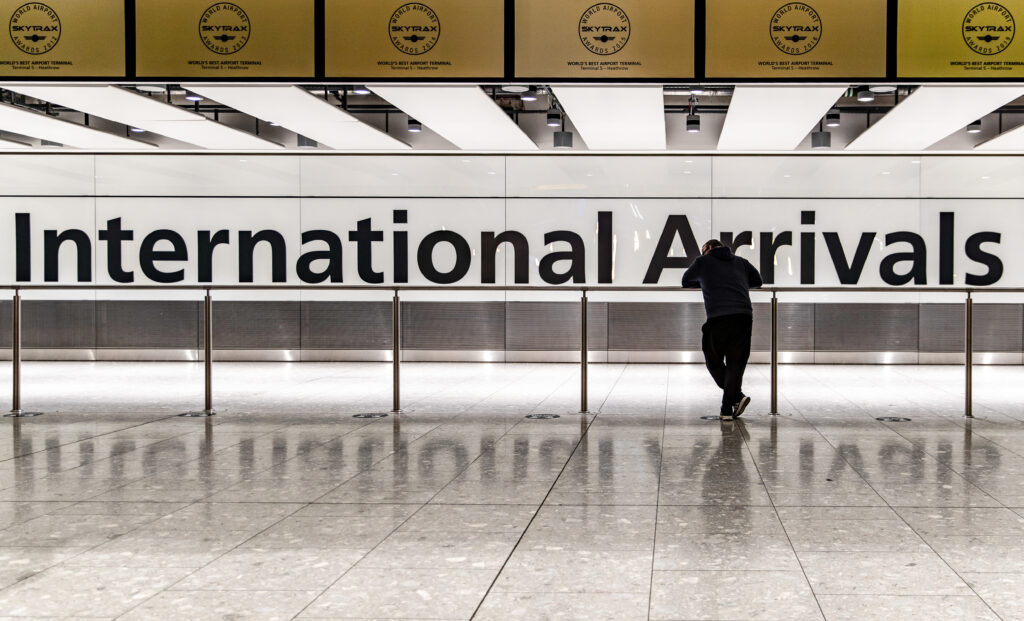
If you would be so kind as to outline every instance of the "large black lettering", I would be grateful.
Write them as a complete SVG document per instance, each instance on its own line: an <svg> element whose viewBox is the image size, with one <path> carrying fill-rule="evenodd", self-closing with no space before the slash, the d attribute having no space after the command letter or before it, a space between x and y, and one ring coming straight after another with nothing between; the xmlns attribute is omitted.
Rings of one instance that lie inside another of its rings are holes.
<svg viewBox="0 0 1024 621"><path fill-rule="evenodd" d="M211 231L207 230L200 230L198 233L198 282L212 282L212 271L213 253L216 246L230 243L230 233L226 230L219 230L211 236Z"/></svg>
<svg viewBox="0 0 1024 621"><path fill-rule="evenodd" d="M311 250L304 253L299 257L296 266L297 275L301 281L312 284L321 283L329 279L332 282L343 282L342 242L336 234L327 230L311 230L302 232L302 244L320 241L327 244L327 250ZM313 271L312 263L319 260L327 261L326 267L320 271Z"/></svg>
<svg viewBox="0 0 1024 621"><path fill-rule="evenodd" d="M779 248L785 245L792 246L792 232L787 231L781 233L775 238L771 232L764 232L760 233L760 254L759 271L762 277L764 284L773 284L775 281L775 257Z"/></svg>
<svg viewBox="0 0 1024 621"><path fill-rule="evenodd" d="M943 285L950 284L954 284L954 213L950 212L940 212L940 219L939 252L939 283Z"/></svg>
<svg viewBox="0 0 1024 621"><path fill-rule="evenodd" d="M806 231L800 233L800 280L801 284L815 284L815 270L816 248L815 233ZM812 211L803 211L801 214L801 225L811 225L815 224L816 218L816 212Z"/></svg>
<svg viewBox="0 0 1024 621"><path fill-rule="evenodd" d="M613 282L614 267L613 262L613 212L607 211L600 211L598 214L598 282L602 284L609 284Z"/></svg>
<svg viewBox="0 0 1024 621"><path fill-rule="evenodd" d="M408 233L405 231L395 231L393 234L393 253L394 283L408 283ZM397 224L405 224L408 220L407 210L393 210L393 222Z"/></svg>
<svg viewBox="0 0 1024 621"><path fill-rule="evenodd" d="M841 284L858 284L861 275L876 234L872 232L862 233L852 261L848 264L839 234L835 232L825 232L824 238Z"/></svg>
<svg viewBox="0 0 1024 621"><path fill-rule="evenodd" d="M422 274L432 282L440 284L451 284L461 279L468 273L471 262L471 250L469 244L463 237L452 231L435 231L424 238L419 245L417 253L417 263ZM456 254L455 264L449 272L441 272L436 269L433 262L433 254L435 247L440 243L447 243L452 246Z"/></svg>
<svg viewBox="0 0 1024 621"><path fill-rule="evenodd" d="M725 246L729 247L735 255L740 247L753 245L753 236L751 231L744 231L735 236L733 232L724 232L720 233L720 240Z"/></svg>
<svg viewBox="0 0 1024 621"><path fill-rule="evenodd" d="M159 229L148 234L141 242L139 260L141 269L147 278L157 283L175 283L184 280L184 269L168 272L161 271L154 264L158 261L186 261L188 257L187 247L183 238L177 232L166 229ZM154 247L161 241L168 241L174 249L158 251Z"/></svg>
<svg viewBox="0 0 1024 621"><path fill-rule="evenodd" d="M1002 234L994 232L980 232L970 236L967 240L965 246L965 251L969 259L986 266L988 270L985 275L977 276L970 273L966 274L965 281L968 286L987 286L996 283L1001 277L1003 273L1003 264L997 256L984 251L980 246L984 243L1000 243Z"/></svg>
<svg viewBox="0 0 1024 621"><path fill-rule="evenodd" d="M921 236L915 233L904 231L886 234L885 241L886 246L898 243L909 243L913 250L908 253L893 253L883 258L880 265L880 276L885 283L896 286L905 284L913 280L914 284L919 285L927 284L927 250L925 241ZM906 261L912 262L911 267L906 273L898 274L895 269L897 264Z"/></svg>
<svg viewBox="0 0 1024 621"><path fill-rule="evenodd" d="M117 283L130 283L134 281L134 273L125 271L122 266L122 242L133 240L134 234L132 230L123 230L121 224L121 218L116 218L107 221L107 228L99 231L98 235L99 241L107 241L107 271L111 278Z"/></svg>
<svg viewBox="0 0 1024 621"><path fill-rule="evenodd" d="M687 217L683 215L670 215L667 220L644 278L643 284L657 284L661 277L662 271L666 269L684 269L690 266L696 258L700 255L700 251ZM684 247L684 256L678 257L669 256L672 245L678 235Z"/></svg>
<svg viewBox="0 0 1024 621"><path fill-rule="evenodd" d="M239 281L243 283L251 283L254 279L254 257L256 246L261 243L268 243L271 248L272 282L286 282L287 278L286 271L286 244L282 234L274 230L262 230L255 233L243 230L239 232L238 262L239 266Z"/></svg>
<svg viewBox="0 0 1024 621"><path fill-rule="evenodd" d="M546 283L555 285L567 282L571 279L575 283L585 283L586 276L585 261L585 245L582 238L577 234L570 231L560 230L546 233L544 239L544 245L553 244L557 242L566 242L570 244L571 250L550 252L541 259L539 266L539 275ZM555 272L554 267L557 261L569 260L570 264L569 269L561 273Z"/></svg>
<svg viewBox="0 0 1024 621"><path fill-rule="evenodd" d="M372 284L379 284L385 281L383 273L374 271L372 265L372 243L376 241L383 241L384 235L383 231L373 231L370 218L357 221L357 231L349 231L349 241L357 242L357 267L360 278L365 282Z"/></svg>
<svg viewBox="0 0 1024 621"><path fill-rule="evenodd" d="M26 213L15 213L15 247L16 269L16 280L19 282L27 282L31 281L31 237L30 214Z"/></svg>
<svg viewBox="0 0 1024 621"><path fill-rule="evenodd" d="M516 284L524 284L529 282L529 246L526 237L518 231L506 231L497 235L493 232L484 232L481 236L481 282L485 284L492 284L496 282L496 253L501 243L508 243L512 245L514 260L514 280Z"/></svg>
<svg viewBox="0 0 1024 621"><path fill-rule="evenodd" d="M88 282L92 279L91 270L91 240L86 232L76 229L70 229L59 233L55 230L44 230L44 280L48 282L57 282L59 278L59 251L62 244L67 241L73 242L76 248L77 268L77 282Z"/></svg>

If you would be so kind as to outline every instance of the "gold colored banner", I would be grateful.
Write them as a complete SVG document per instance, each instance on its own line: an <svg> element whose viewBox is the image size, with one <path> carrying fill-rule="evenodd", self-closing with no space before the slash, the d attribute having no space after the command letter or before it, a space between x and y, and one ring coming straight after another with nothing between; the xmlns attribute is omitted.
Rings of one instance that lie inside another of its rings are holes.
<svg viewBox="0 0 1024 621"><path fill-rule="evenodd" d="M886 0L810 0L786 3L781 0L712 0L707 3L706 76L711 77L821 78L844 77L879 77L886 75Z"/></svg>
<svg viewBox="0 0 1024 621"><path fill-rule="evenodd" d="M26 2L22 0L0 0L0 18L7 26L8 37L0 37L0 76L9 77L31 76L76 77L117 77L125 75L125 21L123 0L47 0L43 2Z"/></svg>
<svg viewBox="0 0 1024 621"><path fill-rule="evenodd" d="M210 0L136 0L136 72L139 77L160 77L164 76L213 78L240 77L312 77L315 71L314 47L315 29L313 0L234 0L230 2L214 2Z"/></svg>
<svg viewBox="0 0 1024 621"><path fill-rule="evenodd" d="M1024 36L1016 36L1017 21L1021 20L1024 27L1024 0L1002 0L998 3L972 0L899 0L897 72L900 77L999 78L1024 76Z"/></svg>
<svg viewBox="0 0 1024 621"><path fill-rule="evenodd" d="M582 77L599 79L618 78L685 78L694 76L694 0L616 0L614 4L605 2L595 4L592 0L516 0L516 41L515 76L522 78L543 77L547 78Z"/></svg>
<svg viewBox="0 0 1024 621"><path fill-rule="evenodd" d="M396 77L450 78L455 77L500 77L504 75L504 0L426 0L422 2L406 2L402 0L326 0L325 72L329 76L392 78Z"/></svg>

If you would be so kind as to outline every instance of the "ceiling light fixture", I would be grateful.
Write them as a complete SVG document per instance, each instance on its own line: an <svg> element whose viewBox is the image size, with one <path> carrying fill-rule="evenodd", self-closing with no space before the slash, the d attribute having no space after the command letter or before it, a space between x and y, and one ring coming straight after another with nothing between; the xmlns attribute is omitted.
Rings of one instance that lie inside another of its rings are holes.
<svg viewBox="0 0 1024 621"><path fill-rule="evenodd" d="M973 121L966 126L966 132L972 134L976 134L981 132L982 124L981 118Z"/></svg>
<svg viewBox="0 0 1024 621"><path fill-rule="evenodd" d="M134 133L141 133L145 132L145 130L141 128L136 127L132 127L131 126L130 131Z"/></svg>
<svg viewBox="0 0 1024 621"><path fill-rule="evenodd" d="M831 149L831 133L826 131L814 131L811 135L812 142L811 149Z"/></svg>
<svg viewBox="0 0 1024 621"><path fill-rule="evenodd" d="M521 101L536 101L538 97L537 91L532 85L520 94Z"/></svg>
<svg viewBox="0 0 1024 621"><path fill-rule="evenodd" d="M422 131L422 124L418 121L412 118L408 118L407 124L407 128L409 132L418 133Z"/></svg>
<svg viewBox="0 0 1024 621"><path fill-rule="evenodd" d="M194 102L198 102L203 101L203 97L195 93L190 91L186 91L185 98L186 100Z"/></svg>
<svg viewBox="0 0 1024 621"><path fill-rule="evenodd" d="M547 126L552 127L560 127L562 124L562 116L560 112L553 108L548 110L547 115Z"/></svg>
<svg viewBox="0 0 1024 621"><path fill-rule="evenodd" d="M317 141L297 133L297 146L300 148L318 148L318 143Z"/></svg>
<svg viewBox="0 0 1024 621"><path fill-rule="evenodd" d="M875 94L867 87L862 87L857 90L857 100L861 102L867 103L874 102L875 98Z"/></svg>
<svg viewBox="0 0 1024 621"><path fill-rule="evenodd" d="M501 91L508 93L513 93L518 94L528 90L529 86L521 85L510 84L501 86Z"/></svg>
<svg viewBox="0 0 1024 621"><path fill-rule="evenodd" d="M573 149L573 132L569 131L556 131L553 135L553 144L555 149Z"/></svg>
<svg viewBox="0 0 1024 621"><path fill-rule="evenodd" d="M696 114L696 107L697 101L696 97L691 95L689 103L689 112L686 118L686 131L689 133L700 133L700 118L698 114Z"/></svg>
<svg viewBox="0 0 1024 621"><path fill-rule="evenodd" d="M367 95L371 93L370 89L364 85L354 85L352 89L352 93L359 95Z"/></svg>
<svg viewBox="0 0 1024 621"><path fill-rule="evenodd" d="M839 127L841 122L840 112L838 108L832 108L826 113L825 120L825 126L832 127Z"/></svg>

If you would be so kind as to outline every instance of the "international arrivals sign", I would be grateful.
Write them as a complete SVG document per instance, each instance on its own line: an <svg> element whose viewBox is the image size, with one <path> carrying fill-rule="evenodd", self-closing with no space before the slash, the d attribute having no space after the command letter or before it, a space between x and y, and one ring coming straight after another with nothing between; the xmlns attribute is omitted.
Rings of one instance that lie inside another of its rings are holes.
<svg viewBox="0 0 1024 621"><path fill-rule="evenodd" d="M510 199L507 213L502 199L323 199L296 201L285 199L241 199L20 198L0 201L0 246L8 250L0 268L7 283L189 284L371 284L631 286L677 284L707 238L718 237L757 266L766 284L793 285L1021 285L1019 249L1008 236L981 223L995 221L1007 205L955 206L944 200L920 208L918 200L876 201L858 208L840 202L822 210L811 200L722 201L714 209L712 226L706 201L665 199L580 201L573 199L532 200Z"/></svg>

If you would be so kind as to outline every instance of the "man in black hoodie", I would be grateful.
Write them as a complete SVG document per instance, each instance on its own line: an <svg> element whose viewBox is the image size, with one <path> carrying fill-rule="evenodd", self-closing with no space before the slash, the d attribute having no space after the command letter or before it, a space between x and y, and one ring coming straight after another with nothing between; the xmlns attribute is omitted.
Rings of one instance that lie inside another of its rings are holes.
<svg viewBox="0 0 1024 621"><path fill-rule="evenodd" d="M752 307L748 289L760 287L763 283L760 274L748 261L736 255L718 240L714 239L703 244L702 253L686 271L681 279L683 288L702 288L707 319L702 328L702 346L707 368L718 386L724 390L720 414L722 420L732 420L742 414L751 399L742 392L742 378L750 352L752 327Z"/></svg>

